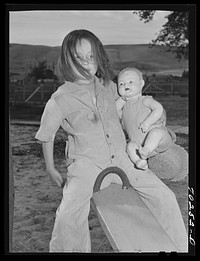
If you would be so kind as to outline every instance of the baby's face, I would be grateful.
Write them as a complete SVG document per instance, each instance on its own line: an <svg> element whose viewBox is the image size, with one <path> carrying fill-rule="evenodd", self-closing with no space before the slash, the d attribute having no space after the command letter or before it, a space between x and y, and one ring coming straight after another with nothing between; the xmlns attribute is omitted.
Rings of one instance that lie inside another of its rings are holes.
<svg viewBox="0 0 200 261"><path fill-rule="evenodd" d="M128 98L133 97L141 93L143 85L144 85L144 81L140 79L137 73L133 71L127 71L123 73L118 77L118 90L120 95Z"/></svg>

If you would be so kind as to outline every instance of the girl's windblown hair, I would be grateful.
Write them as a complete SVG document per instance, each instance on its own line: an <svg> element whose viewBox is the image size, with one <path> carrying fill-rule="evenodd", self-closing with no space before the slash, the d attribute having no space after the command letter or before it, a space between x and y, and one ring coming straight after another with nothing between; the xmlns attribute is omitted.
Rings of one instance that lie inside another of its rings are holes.
<svg viewBox="0 0 200 261"><path fill-rule="evenodd" d="M80 30L75 30L66 35L64 39L62 44L61 51L57 66L57 75L61 82L68 81L72 82L78 79L78 77L73 70L72 65L77 69L79 73L85 77L85 78L90 79L91 77L88 70L79 63L76 58L78 56L76 48L77 44L83 39L87 40L91 45L95 64L97 65L97 71L96 76L104 81L104 85L107 85L114 76L112 70L110 66L108 57L106 52L101 42L94 34L87 30L79 29Z"/></svg>

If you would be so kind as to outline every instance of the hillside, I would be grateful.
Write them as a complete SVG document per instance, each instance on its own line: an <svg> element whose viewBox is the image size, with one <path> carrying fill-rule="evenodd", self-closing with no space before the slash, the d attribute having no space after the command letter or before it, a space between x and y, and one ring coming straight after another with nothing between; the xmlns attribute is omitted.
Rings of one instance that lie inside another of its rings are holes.
<svg viewBox="0 0 200 261"><path fill-rule="evenodd" d="M9 55L9 68L10 72L16 72L14 73L24 74L28 68L32 65L33 65L39 61L41 61L46 60L49 65L56 64L59 55L60 49L60 47L54 47L38 45L34 45L16 44L10 44Z"/></svg>
<svg viewBox="0 0 200 261"><path fill-rule="evenodd" d="M157 45L151 49L148 44L138 44L136 45L106 45L105 49L108 54L111 64L113 68L116 72L122 68L126 66L136 66L140 69L146 74L164 74L181 75L183 71L188 69L188 60L184 60L179 62L172 53L166 52L166 48ZM24 74L30 66L30 65L42 60L46 60L49 65L56 64L59 54L60 50L59 46L55 47L36 45L14 44L10 44L9 53L9 67L10 71L15 73Z"/></svg>

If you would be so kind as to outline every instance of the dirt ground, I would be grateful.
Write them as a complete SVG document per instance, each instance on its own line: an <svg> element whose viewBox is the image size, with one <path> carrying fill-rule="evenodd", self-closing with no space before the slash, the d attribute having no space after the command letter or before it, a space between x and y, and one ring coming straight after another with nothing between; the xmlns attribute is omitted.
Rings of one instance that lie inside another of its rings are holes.
<svg viewBox="0 0 200 261"><path fill-rule="evenodd" d="M58 207L62 197L62 190L52 183L45 171L44 161L41 146L38 141L35 140L34 136L38 129L38 126L12 125L10 129L13 158L14 185L15 191L14 217L13 232L13 252L40 252L44 253L49 251L49 243L54 222L56 209ZM89 225L91 234L92 252L95 253L112 252L112 248L109 243L93 211L91 209L89 217ZM187 229L188 213L188 177L183 180L177 182L163 181L175 192L186 227ZM66 173L66 168L64 156L65 138L64 132L60 129L57 134L55 141L55 165L62 174ZM182 145L188 152L188 135L177 135L177 144Z"/></svg>

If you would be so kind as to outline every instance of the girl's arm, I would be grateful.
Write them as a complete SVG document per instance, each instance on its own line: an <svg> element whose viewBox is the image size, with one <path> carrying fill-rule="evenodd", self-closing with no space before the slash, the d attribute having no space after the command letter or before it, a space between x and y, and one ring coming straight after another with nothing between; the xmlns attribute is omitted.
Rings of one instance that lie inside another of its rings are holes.
<svg viewBox="0 0 200 261"><path fill-rule="evenodd" d="M149 97L145 97L143 100L143 102L146 106L150 108L152 112L150 114L141 124L140 127L143 132L147 132L152 124L156 123L161 117L163 113L163 107L160 103L153 99Z"/></svg>
<svg viewBox="0 0 200 261"><path fill-rule="evenodd" d="M47 172L55 183L60 187L62 185L63 179L60 173L55 169L54 164L53 154L54 146L54 141L55 135L59 128L62 122L63 118L61 111L54 99L50 99L47 103L44 110L41 120L40 128L39 129L35 136L35 138L41 141L42 143L43 152L46 166L46 170Z"/></svg>
<svg viewBox="0 0 200 261"><path fill-rule="evenodd" d="M50 141L48 142L42 142L43 153L45 161L46 167L46 171L54 182L60 187L62 186L63 182L63 178L61 174L55 169L54 164L53 152L54 148L54 141Z"/></svg>
<svg viewBox="0 0 200 261"><path fill-rule="evenodd" d="M126 101L120 97L115 101L118 113L120 118L121 118L122 114L122 110L124 105L125 105Z"/></svg>

